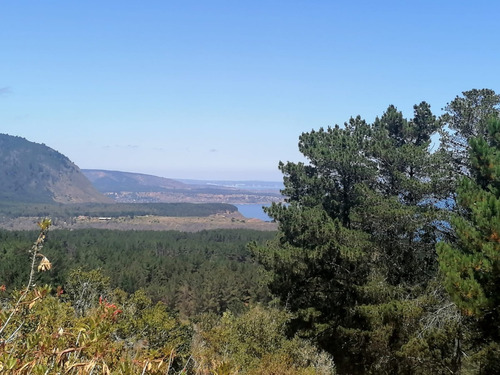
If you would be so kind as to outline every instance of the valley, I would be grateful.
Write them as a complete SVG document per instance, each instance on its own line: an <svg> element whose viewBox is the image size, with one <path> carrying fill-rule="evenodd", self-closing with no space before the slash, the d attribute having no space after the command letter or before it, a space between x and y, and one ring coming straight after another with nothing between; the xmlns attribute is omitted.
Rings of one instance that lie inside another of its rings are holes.
<svg viewBox="0 0 500 375"><path fill-rule="evenodd" d="M138 173L90 169L81 169L64 155L45 145L32 142L20 137L0 134L0 176L5 176L0 181L0 228L11 230L31 230L39 219L50 216L56 229L68 229L95 228L125 230L175 230L191 232L223 228L241 228L271 231L276 230L276 224L243 216L234 205L243 204L267 205L283 200L280 191L282 183L258 181L225 181L179 180Z"/></svg>
<svg viewBox="0 0 500 375"><path fill-rule="evenodd" d="M138 173L115 171L82 169L82 172L99 192L116 202L127 203L215 203L242 204L267 204L280 201L284 198L280 195L281 183L260 181L243 181L177 180Z"/></svg>

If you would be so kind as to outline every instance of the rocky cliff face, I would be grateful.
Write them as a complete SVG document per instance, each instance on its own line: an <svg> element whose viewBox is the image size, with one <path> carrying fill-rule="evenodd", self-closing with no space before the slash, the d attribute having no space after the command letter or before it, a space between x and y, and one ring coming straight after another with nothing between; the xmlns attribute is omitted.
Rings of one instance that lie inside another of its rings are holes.
<svg viewBox="0 0 500 375"><path fill-rule="evenodd" d="M67 157L45 145L31 142L23 138L4 134L0 134L0 201L48 203L58 203L111 202L111 199L98 192L75 164L70 161Z"/></svg>

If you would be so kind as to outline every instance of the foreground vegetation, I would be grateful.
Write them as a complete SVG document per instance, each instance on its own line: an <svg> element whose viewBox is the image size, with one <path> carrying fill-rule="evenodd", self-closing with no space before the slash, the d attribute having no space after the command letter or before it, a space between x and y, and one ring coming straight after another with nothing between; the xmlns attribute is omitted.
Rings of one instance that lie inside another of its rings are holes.
<svg viewBox="0 0 500 375"><path fill-rule="evenodd" d="M75 373L313 374L500 374L500 96L487 89L466 91L446 106L444 115L437 118L425 101L414 107L414 117L408 120L392 105L372 125L357 116L343 126L302 133L298 147L309 163L279 163L284 176L286 204L273 204L267 211L278 223L279 233L227 230L192 233L169 232L55 231L41 253L46 236L43 221L39 238L26 258L27 232L1 232L2 312L0 316L0 365L5 373ZM436 133L441 135L440 147L430 147Z"/></svg>
<svg viewBox="0 0 500 375"><path fill-rule="evenodd" d="M300 374L333 374L333 363L330 356L319 351L306 340L286 335L291 314L265 303L271 299L266 286L257 279L258 267L250 258L245 243L271 238L272 233L240 230L222 230L192 234L177 232L147 232L129 233L93 230L51 232L49 244L43 247L48 236L49 221L42 221L40 235L26 258L26 239L32 232L2 232L2 275L4 283L0 289L2 311L0 317L0 369L1 373L140 374L193 373L200 374L245 372L259 374L293 373ZM46 281L58 286L31 287L35 278L40 286Z"/></svg>

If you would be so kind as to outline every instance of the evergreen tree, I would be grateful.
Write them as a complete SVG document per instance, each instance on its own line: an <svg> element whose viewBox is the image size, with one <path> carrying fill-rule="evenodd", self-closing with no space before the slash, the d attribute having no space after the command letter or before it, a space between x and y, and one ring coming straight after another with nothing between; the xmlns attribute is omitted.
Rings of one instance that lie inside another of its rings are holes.
<svg viewBox="0 0 500 375"><path fill-rule="evenodd" d="M458 96L444 107L445 113L441 116L440 121L443 126L441 133L441 148L447 152L448 156L447 163L450 169L450 182L454 182L454 191L458 186L458 182L461 176L468 176L470 172L469 156L468 151L470 139L476 137L486 137L488 126L488 120L492 117L497 117L500 113L500 96L490 89L472 89L474 90L464 91L462 96Z"/></svg>
<svg viewBox="0 0 500 375"><path fill-rule="evenodd" d="M371 155L377 166L377 187L365 193L365 200L356 212L356 216L365 232L370 233L372 239L379 249L378 253L381 267L387 269L383 277L394 285L402 283L413 284L430 280L435 269L435 245L437 233L435 222L441 213L434 206L449 194L441 168L443 154L430 152L431 135L435 133L439 125L426 102L414 106L414 118L408 121L392 104L383 115L375 120L373 127L373 139L371 143Z"/></svg>
<svg viewBox="0 0 500 375"><path fill-rule="evenodd" d="M371 126L358 116L344 125L301 134L299 148L309 163L279 163L284 176L286 204L274 204L267 212L279 223L280 237L263 247L254 247L254 251L269 272L270 288L296 316L291 328L303 336L314 337L322 347L333 354L340 373L366 373L376 368L379 373L390 373L399 370L401 359L396 354L415 332L423 312L416 298L436 272L435 246L438 236L434 223L438 217L434 203L447 193L438 189L443 179L440 173L440 154L431 154L429 147L431 136L439 125L426 102L414 107L415 117L407 121L393 105Z"/></svg>
<svg viewBox="0 0 500 375"><path fill-rule="evenodd" d="M287 203L302 209L320 207L332 218L338 218L345 227L350 227L350 210L357 205L360 197L357 186L362 183L372 185L375 177L374 163L370 160L367 153L371 130L368 124L358 116L349 120L342 128L337 126L301 134L299 141L299 150L310 162L306 165L302 163L280 163L279 168L284 174L284 186L283 195L287 196ZM269 212L274 217L283 225L290 221L279 220L278 216L285 206L274 204Z"/></svg>
<svg viewBox="0 0 500 375"><path fill-rule="evenodd" d="M489 121L487 137L478 137L470 139L470 154L471 176L462 179L458 193L459 214L451 222L456 235L455 241L438 243L438 250L440 267L445 278L445 287L464 315L473 317L479 321L483 337L500 345L500 146L500 120L496 118Z"/></svg>

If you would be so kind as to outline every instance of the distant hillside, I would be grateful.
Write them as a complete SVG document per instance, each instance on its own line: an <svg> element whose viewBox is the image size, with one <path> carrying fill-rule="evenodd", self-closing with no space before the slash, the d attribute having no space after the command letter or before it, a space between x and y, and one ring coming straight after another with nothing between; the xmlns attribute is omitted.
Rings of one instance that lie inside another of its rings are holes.
<svg viewBox="0 0 500 375"><path fill-rule="evenodd" d="M81 173L80 169L65 156L43 144L34 143L20 137L0 133L0 201L35 203L77 203L90 202L97 203L110 202L111 200L97 191L86 177Z"/></svg>
<svg viewBox="0 0 500 375"><path fill-rule="evenodd" d="M111 192L125 191L134 192L157 191L175 189L185 189L190 188L185 184L176 180L144 174L125 172L90 169L83 169L83 173L99 191L104 193Z"/></svg>
<svg viewBox="0 0 500 375"><path fill-rule="evenodd" d="M220 203L241 204L252 203L263 204L281 200L282 198L278 188L272 189L277 184L267 185L261 182L255 182L248 186L232 182L224 182L220 185L210 181L202 181L192 180L192 183L186 183L167 178L137 173L101 170L84 169L82 171L98 190L118 202L125 202L148 203L157 202L176 203L180 202L195 203Z"/></svg>

